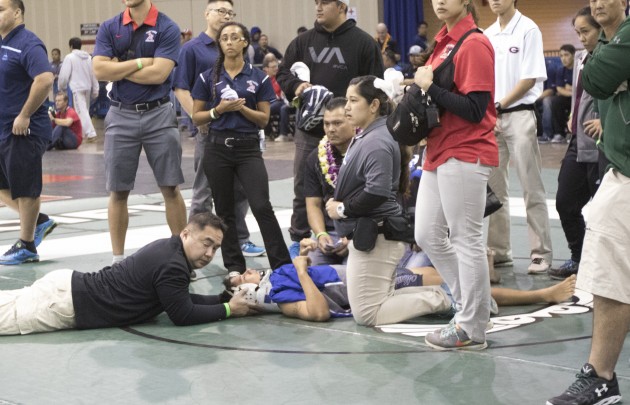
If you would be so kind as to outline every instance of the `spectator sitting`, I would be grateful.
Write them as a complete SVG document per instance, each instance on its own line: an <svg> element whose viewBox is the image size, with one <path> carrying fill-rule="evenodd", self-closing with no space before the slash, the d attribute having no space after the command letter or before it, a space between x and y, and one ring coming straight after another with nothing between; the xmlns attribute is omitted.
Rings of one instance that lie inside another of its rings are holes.
<svg viewBox="0 0 630 405"><path fill-rule="evenodd" d="M427 48L427 42L428 24L426 21L422 21L418 24L417 29L417 34L415 38L414 39L414 44L419 46L424 50L428 49Z"/></svg>
<svg viewBox="0 0 630 405"><path fill-rule="evenodd" d="M279 63L275 56L272 54L268 54L263 60L262 64L264 72L269 76L276 96L275 100L271 102L270 109L270 116L279 116L279 134L274 140L277 142L285 142L289 140L289 135L291 131L289 123L290 118L290 114L295 112L295 108L290 105L276 80L276 76L278 71Z"/></svg>
<svg viewBox="0 0 630 405"><path fill-rule="evenodd" d="M377 25L376 32L377 34L375 38L382 52L389 49L395 53L397 62L400 60L400 54L397 42L396 42L388 32L388 27L384 23L380 23Z"/></svg>
<svg viewBox="0 0 630 405"><path fill-rule="evenodd" d="M396 59L396 54L390 49L386 49L386 50L382 52L384 68L386 69L391 68L393 68L398 71L402 71L403 68L398 63Z"/></svg>
<svg viewBox="0 0 630 405"><path fill-rule="evenodd" d="M59 150L70 149L76 149L82 144L82 127L80 119L77 113L73 108L68 106L69 99L67 93L60 91L55 95L55 108L48 111L53 128L52 137L48 150L55 148Z"/></svg>
<svg viewBox="0 0 630 405"><path fill-rule="evenodd" d="M278 61L282 60L283 55L275 48L268 45L269 43L268 36L265 34L261 34L259 40L258 46L255 48L255 52L254 59L253 63L257 65L259 64L263 64L263 61L266 55L270 53L273 54Z"/></svg>
<svg viewBox="0 0 630 405"><path fill-rule="evenodd" d="M409 50L409 63L405 65L402 69L404 80L401 84L408 85L413 84L416 71L418 67L423 66L427 58L425 54L423 54L423 49L418 45L412 45Z"/></svg>
<svg viewBox="0 0 630 405"><path fill-rule="evenodd" d="M548 114L551 119L551 126L553 133L552 143L564 143L567 130L567 123L571 105L573 68L575 51L575 46L568 44L564 44L560 49L560 58L562 63L562 67L556 74L556 81L554 85L554 95L549 98L549 102L543 105L544 110L550 110ZM542 122L545 123L544 117Z"/></svg>

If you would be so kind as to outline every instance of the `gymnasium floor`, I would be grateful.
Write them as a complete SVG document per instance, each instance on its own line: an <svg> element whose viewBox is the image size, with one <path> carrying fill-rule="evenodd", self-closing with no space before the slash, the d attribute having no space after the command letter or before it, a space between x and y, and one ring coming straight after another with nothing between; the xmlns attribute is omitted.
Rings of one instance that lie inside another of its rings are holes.
<svg viewBox="0 0 630 405"><path fill-rule="evenodd" d="M542 404L565 389L588 356L591 332L590 294L578 293L573 302L551 307L543 305L505 308L494 318L495 328L488 336L489 349L479 352L437 352L425 347L423 335L443 321L421 317L407 324L373 329L357 326L351 318L315 324L271 314L188 327L174 327L163 313L151 323L125 328L60 332L0 338L0 404L294 404ZM104 183L101 135L97 143L83 145L79 151L49 151L44 158L45 183L42 210L61 224L40 246L41 263L0 267L0 289L17 289L29 284L53 269L69 268L81 271L96 271L111 262ZM169 236L159 194L147 163L143 160L129 204L132 212L127 240L127 254L155 239ZM527 276L528 256L527 232L520 189L514 175L511 180L514 268L502 269L502 286L524 289L540 288L553 284L546 275ZM272 203L283 231L288 228L291 210L293 143L269 144L265 156L271 182ZM570 257L554 205L559 163L567 145L545 145L541 147L545 167L544 176L550 208L555 266ZM190 286L195 293L219 293L224 269L219 255ZM0 250L5 251L17 238L17 216L6 208L0 208ZM185 199L191 197L193 140L183 133L185 183L182 188ZM630 396L630 345L626 345L616 369L622 393ZM251 215L248 219L253 242L263 242ZM247 260L252 268L268 267L266 257Z"/></svg>

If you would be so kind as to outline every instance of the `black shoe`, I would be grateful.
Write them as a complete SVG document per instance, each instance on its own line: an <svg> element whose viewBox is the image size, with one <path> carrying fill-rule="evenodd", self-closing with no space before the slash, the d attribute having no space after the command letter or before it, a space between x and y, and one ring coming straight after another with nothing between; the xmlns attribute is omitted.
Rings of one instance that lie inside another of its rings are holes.
<svg viewBox="0 0 630 405"><path fill-rule="evenodd" d="M587 363L582 368L580 372L576 375L577 379L562 395L550 399L545 403L548 405L605 405L618 403L621 398L615 373L610 381L599 377L591 364Z"/></svg>
<svg viewBox="0 0 630 405"><path fill-rule="evenodd" d="M549 277L556 280L563 280L573 275L578 273L579 267L579 262L574 261L571 259L566 261L563 265L558 268L551 268L548 272Z"/></svg>

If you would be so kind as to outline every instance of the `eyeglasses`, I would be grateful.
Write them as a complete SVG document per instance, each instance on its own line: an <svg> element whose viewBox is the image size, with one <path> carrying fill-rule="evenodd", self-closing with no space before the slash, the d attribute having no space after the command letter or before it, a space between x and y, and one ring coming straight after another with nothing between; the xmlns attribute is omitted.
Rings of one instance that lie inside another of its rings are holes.
<svg viewBox="0 0 630 405"><path fill-rule="evenodd" d="M210 9L210 11L214 11L218 13L221 17L225 17L226 15L230 18L235 18L237 14L230 10L228 10L224 8L221 8L217 9Z"/></svg>
<svg viewBox="0 0 630 405"><path fill-rule="evenodd" d="M229 36L227 35L223 35L225 36L221 36L219 40L224 43L230 42L235 43L235 42L244 41L245 39L244 37L236 35Z"/></svg>

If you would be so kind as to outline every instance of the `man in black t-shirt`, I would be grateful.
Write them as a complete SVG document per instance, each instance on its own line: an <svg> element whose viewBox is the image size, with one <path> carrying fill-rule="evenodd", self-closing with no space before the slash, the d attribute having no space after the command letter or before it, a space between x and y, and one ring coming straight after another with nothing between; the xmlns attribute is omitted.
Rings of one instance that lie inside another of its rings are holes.
<svg viewBox="0 0 630 405"><path fill-rule="evenodd" d="M337 175L342 164L344 155L354 136L354 128L346 121L345 110L346 98L338 97L329 101L325 108L324 115L324 130L326 135L319 144L317 148L310 153L306 160L304 172L304 192L309 225L318 242L318 249L309 254L314 265L327 264L339 264L344 263L347 256L347 245L348 241L344 238L340 240L335 232L333 222L324 209L325 203L328 199L333 198Z"/></svg>
<svg viewBox="0 0 630 405"><path fill-rule="evenodd" d="M244 316L253 311L244 299L244 292L229 299L218 296L190 294L189 289L191 271L208 265L221 245L225 226L219 217L211 213L201 213L192 216L189 222L180 235L154 241L122 261L93 273L86 273L69 270L58 270L51 272L30 286L20 290L0 291L0 335L13 335L73 328L84 329L127 326L148 321L165 311L173 323L178 326L198 324L222 320L232 316Z"/></svg>

